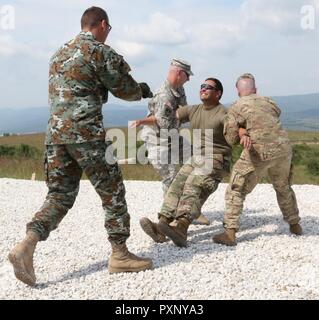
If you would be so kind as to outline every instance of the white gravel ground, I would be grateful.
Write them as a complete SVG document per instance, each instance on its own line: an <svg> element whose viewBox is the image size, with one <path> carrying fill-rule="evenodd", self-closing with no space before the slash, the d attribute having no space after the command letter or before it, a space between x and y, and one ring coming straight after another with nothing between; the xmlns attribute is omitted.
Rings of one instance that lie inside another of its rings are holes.
<svg viewBox="0 0 319 320"><path fill-rule="evenodd" d="M138 273L110 275L107 270L107 260L110 253L110 247L103 225L103 211L100 205L100 201L89 182L82 181L79 195L74 206L57 230L53 232L48 240L39 244L35 256L35 263L38 286L31 288L16 280L7 257L9 250L24 237L26 224L42 204L47 191L46 184L39 182L5 179L0 179L0 253L0 299L204 299L319 299L319 187L310 185L294 186L298 201L305 235L300 237L290 235L287 224L283 222L276 200L275 193L270 185L259 185L247 199L241 221L242 228L238 234L238 246L230 248L215 244L211 240L212 235L221 230L224 205L225 184L221 185L215 194L210 197L202 210L213 223L209 226L191 225L189 233L189 246L182 250L171 243L155 244L141 230L138 221L143 215L156 219L162 200L161 186L159 182L144 182L126 181L127 200L131 217L131 236L128 242L129 249L136 254L153 258L155 270Z"/></svg>

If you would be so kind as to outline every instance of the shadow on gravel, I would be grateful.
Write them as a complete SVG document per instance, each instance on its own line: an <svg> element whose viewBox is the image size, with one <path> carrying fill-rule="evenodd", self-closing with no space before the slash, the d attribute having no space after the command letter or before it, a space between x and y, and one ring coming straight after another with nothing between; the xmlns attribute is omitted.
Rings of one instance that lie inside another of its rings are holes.
<svg viewBox="0 0 319 320"><path fill-rule="evenodd" d="M189 234L190 236L195 235L191 240L192 243L189 247L184 249L178 248L171 243L157 244L151 247L149 251L145 252L133 252L142 257L148 257L153 258L157 257L157 261L155 263L155 269L167 265L174 264L178 261L191 261L194 254L210 253L213 249L213 247L206 248L202 246L198 248L193 242L200 242L211 238L212 233L216 230L216 226L204 226L199 230L190 230ZM107 268L107 259L87 266L69 273L58 279L44 283L38 283L35 287L35 289L42 290L59 283L82 278L101 271ZM206 212L204 213L210 221L221 221L223 212ZM218 251L225 250L233 250L233 248L225 247L218 249ZM184 254L184 250L192 252L185 257ZM193 252L196 247L195 252ZM183 256L181 257L182 252Z"/></svg>
<svg viewBox="0 0 319 320"><path fill-rule="evenodd" d="M212 236L223 231L223 224L222 224L224 212L218 211L216 212L204 212L204 215L215 225L203 226L196 225L197 230L190 228L188 234L188 246L185 248L180 248L174 245L171 241L161 244L155 244L151 246L149 251L143 252L143 256L147 256L156 259L155 268L163 267L171 264L175 264L179 262L191 262L196 255L210 254L213 252L235 251L237 247L231 247L215 244L212 239ZM262 216L266 209L261 208L257 210L244 210L241 220L241 228L238 234L237 243L242 243L253 240L261 236L267 236L272 237L285 235L293 237L297 237L290 234L288 224L283 219L280 213L269 216ZM319 218L307 216L301 218L301 224L305 234L301 237L314 236L319 236ZM276 230L268 232L264 231L256 231L256 229L264 228L266 225L278 226ZM240 234L245 231L244 235Z"/></svg>
<svg viewBox="0 0 319 320"><path fill-rule="evenodd" d="M218 211L216 212L204 212L205 216L215 225L203 226L197 225L198 230L194 230L191 225L188 235L188 246L185 248L176 247L171 241L164 243L151 245L149 250L145 252L135 252L138 256L154 258L154 269L159 268L180 262L191 262L196 255L210 254L214 252L234 251L237 247L231 247L215 244L212 239L212 236L223 230L222 222L224 212ZM284 222L280 214L275 214L272 216L263 216L264 209L256 210L245 210L241 218L241 228L238 234L237 242L242 243L253 240L261 236L267 236L272 237L286 235L294 237L290 234L288 224ZM105 260L92 264L67 274L60 278L54 281L49 281L45 283L40 283L36 285L35 289L44 289L50 286L63 282L88 276L88 275L99 272L107 268L107 258ZM314 236L319 236L319 218L307 216L301 218L301 224L305 234L301 237ZM264 231L253 231L256 229L262 228L268 225L277 225L277 230L268 232ZM243 235L240 232L248 232Z"/></svg>
<svg viewBox="0 0 319 320"><path fill-rule="evenodd" d="M211 237L218 231L222 228L223 211L203 211L203 214L210 220L211 224L207 226L207 225L194 224L189 227L188 236L188 244L186 248L180 248L174 245L172 241L169 241L165 243L158 244L153 242L153 245L150 246L149 251L145 252L139 253L146 257L154 258L154 265L155 269L182 262L184 263L191 262L196 255L210 254L215 251L221 252L224 251L231 251L236 249L233 247L228 247L214 244ZM221 224L216 225L216 221Z"/></svg>
<svg viewBox="0 0 319 320"><path fill-rule="evenodd" d="M101 271L107 268L107 259L104 260L96 263L95 263L74 271L65 275L59 279L53 281L49 281L45 283L38 283L35 288L38 289L45 289L50 286L53 285L63 282L88 276L88 275L96 273Z"/></svg>
<svg viewBox="0 0 319 320"><path fill-rule="evenodd" d="M247 217L243 218L241 223L242 227L240 231L252 230L264 227L269 224L273 225L277 225L276 231L263 231L248 233L241 236L239 231L238 238L238 242L250 241L256 239L261 236L270 236L268 237L287 235L287 236L296 237L296 236L291 234L289 230L289 225L283 220L282 216L275 214L271 220L268 215L268 217L257 216L248 218ZM318 229L319 222L319 218L310 216L301 217L300 223L303 229L303 234L301 237L319 236L319 227Z"/></svg>

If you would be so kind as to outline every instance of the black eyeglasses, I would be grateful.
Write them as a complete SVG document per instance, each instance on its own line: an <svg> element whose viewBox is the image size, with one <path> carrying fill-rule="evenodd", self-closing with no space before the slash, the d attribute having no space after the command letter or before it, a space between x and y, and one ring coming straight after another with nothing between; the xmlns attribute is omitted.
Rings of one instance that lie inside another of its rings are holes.
<svg viewBox="0 0 319 320"><path fill-rule="evenodd" d="M202 89L200 90L205 90L203 89L208 90L216 90L217 92L217 88L212 86L208 84L201 84L200 88Z"/></svg>
<svg viewBox="0 0 319 320"><path fill-rule="evenodd" d="M110 32L112 28L112 27L109 23L108 25L108 32Z"/></svg>
<svg viewBox="0 0 319 320"><path fill-rule="evenodd" d="M107 28L108 30L106 31L110 32L112 28L112 26L104 19L102 20L101 21L101 22L105 21L107 24Z"/></svg>

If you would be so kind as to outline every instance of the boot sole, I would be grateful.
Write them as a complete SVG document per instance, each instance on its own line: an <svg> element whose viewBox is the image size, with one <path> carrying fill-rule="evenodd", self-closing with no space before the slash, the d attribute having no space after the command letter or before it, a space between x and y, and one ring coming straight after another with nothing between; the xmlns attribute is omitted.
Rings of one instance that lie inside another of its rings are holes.
<svg viewBox="0 0 319 320"><path fill-rule="evenodd" d="M159 224L159 228L162 233L163 233L173 241L176 246L181 247L186 247L187 245L187 240L186 240L181 237L171 229L169 225L160 222Z"/></svg>
<svg viewBox="0 0 319 320"><path fill-rule="evenodd" d="M151 223L147 218L143 218L141 219L140 220L140 225L143 231L150 237L151 237L154 242L159 243L163 243L167 241L168 240L161 241L153 230Z"/></svg>
<svg viewBox="0 0 319 320"><path fill-rule="evenodd" d="M192 222L194 225L207 225L207 226L211 224L210 221L197 220L197 219Z"/></svg>
<svg viewBox="0 0 319 320"><path fill-rule="evenodd" d="M35 279L27 273L25 267L24 268L24 263L13 254L9 253L8 258L14 269L14 273L17 279L30 286L35 286L36 283L36 279Z"/></svg>
<svg viewBox="0 0 319 320"><path fill-rule="evenodd" d="M235 242L229 242L227 243L220 240L215 240L214 236L213 238L213 242L217 244L220 244L228 246L235 246L238 244Z"/></svg>
<svg viewBox="0 0 319 320"><path fill-rule="evenodd" d="M108 269L109 273L113 274L114 273L124 273L131 272L131 273L144 271L147 270L152 270L153 268L153 264L151 264L151 265L147 267L133 268L120 268L109 266Z"/></svg>
<svg viewBox="0 0 319 320"><path fill-rule="evenodd" d="M297 233L290 231L290 232L292 235L301 236L304 234L302 233Z"/></svg>

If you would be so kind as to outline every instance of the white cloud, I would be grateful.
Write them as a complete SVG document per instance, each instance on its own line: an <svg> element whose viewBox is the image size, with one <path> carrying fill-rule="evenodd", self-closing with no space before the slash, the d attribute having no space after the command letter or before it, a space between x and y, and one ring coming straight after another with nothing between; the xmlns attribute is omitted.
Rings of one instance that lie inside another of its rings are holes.
<svg viewBox="0 0 319 320"><path fill-rule="evenodd" d="M192 30L192 36L193 40L192 45L196 50L211 50L218 51L221 53L231 53L237 49L240 44L245 38L242 26L233 24L213 23L205 23L194 26Z"/></svg>
<svg viewBox="0 0 319 320"><path fill-rule="evenodd" d="M13 55L17 50L16 45L14 42L14 41L10 35L0 35L0 57L1 55L8 56Z"/></svg>
<svg viewBox="0 0 319 320"><path fill-rule="evenodd" d="M302 6L307 3L297 0L293 0L287 1L279 0L245 0L241 7L243 17L245 22L250 28L263 27L269 30L272 30L284 35L299 35L303 33L303 31L299 24L302 17L300 13Z"/></svg>
<svg viewBox="0 0 319 320"><path fill-rule="evenodd" d="M33 58L40 59L48 59L50 56L50 52L45 50L41 48L37 48L31 45L21 43L14 40L11 35L0 35L0 56L8 56L19 55L19 54L23 55L27 55Z"/></svg>
<svg viewBox="0 0 319 320"><path fill-rule="evenodd" d="M133 57L140 56L145 54L147 50L145 46L145 45L134 42L122 41L117 41L114 47L118 49L120 53L126 55L124 56L129 56Z"/></svg>
<svg viewBox="0 0 319 320"><path fill-rule="evenodd" d="M186 43L188 40L188 36L185 31L182 23L162 13L158 12L151 15L147 24L142 25L135 27L125 27L124 30L127 38L131 40L141 42L141 43L163 45L177 45Z"/></svg>
<svg viewBox="0 0 319 320"><path fill-rule="evenodd" d="M248 71L255 73L262 89L275 95L317 91L318 73L315 68L319 50L318 44L319 21L319 0L241 0L237 2L205 1L199 6L195 0L182 0L160 1L138 0L136 2L111 0L107 2L100 0L95 0L94 5L102 6L108 11L113 28L107 41L132 66L132 76L148 82L156 89L164 80L171 57L179 57L189 61L192 65L195 75L186 87L190 103L198 103L198 84L207 76L213 75L221 79L225 86L224 101L231 101L235 98L234 80L240 73ZM0 105L42 105L46 104L48 58L50 54L78 33L80 26L79 21L84 9L94 4L90 0L67 0L60 2L33 0L21 0L15 1L16 15L16 30L0 34L0 69L5 76L1 80L0 84L4 89L4 94ZM316 6L316 29L308 32L301 30L300 23L302 17L301 8L303 4ZM10 87L26 88L23 96L11 93ZM28 66L33 81L29 82L24 79L24 65ZM303 83L305 88L300 88L298 83Z"/></svg>
<svg viewBox="0 0 319 320"><path fill-rule="evenodd" d="M141 66L145 64L145 62L149 61L149 60L152 55L152 51L150 47L140 43L120 40L116 41L113 47L119 54L123 55L125 60L131 64L135 66Z"/></svg>

